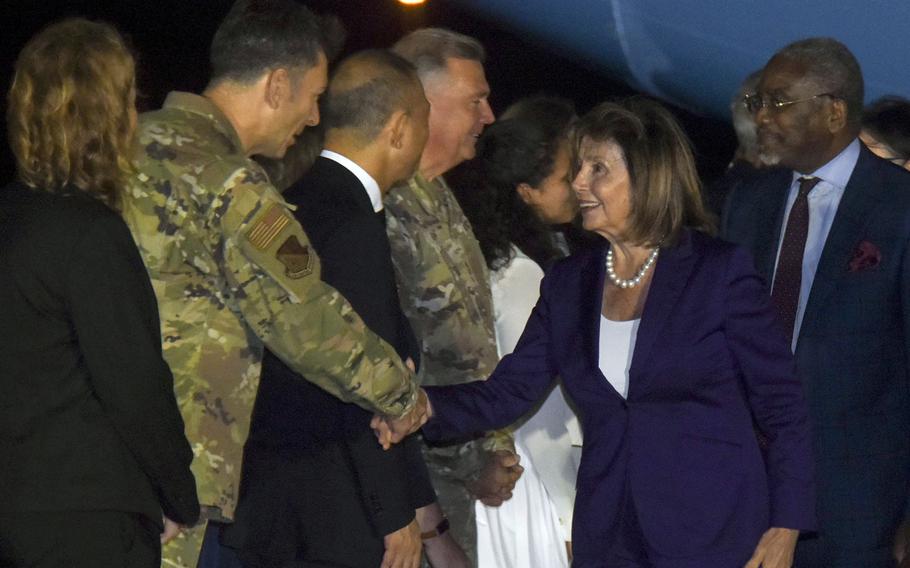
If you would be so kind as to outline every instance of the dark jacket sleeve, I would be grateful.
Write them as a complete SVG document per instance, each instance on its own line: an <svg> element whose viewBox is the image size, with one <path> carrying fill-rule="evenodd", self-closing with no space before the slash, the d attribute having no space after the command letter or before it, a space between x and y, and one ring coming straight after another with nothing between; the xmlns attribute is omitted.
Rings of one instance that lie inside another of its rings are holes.
<svg viewBox="0 0 910 568"><path fill-rule="evenodd" d="M724 239L731 240L731 231L733 227L731 227L732 219L737 214L737 203L741 187L741 181L731 185L728 189L724 198L720 214L719 236Z"/></svg>
<svg viewBox="0 0 910 568"><path fill-rule="evenodd" d="M526 413L545 396L555 379L556 370L550 351L550 325L548 303L550 297L547 290L551 277L547 275L541 285L541 295L513 352L502 359L488 380L456 385L425 387L434 415L422 429L426 438L433 441L463 439L508 426Z"/></svg>
<svg viewBox="0 0 910 568"><path fill-rule="evenodd" d="M807 403L802 384L797 376L789 344L776 321L764 283L754 269L751 257L744 249L736 248L728 265L725 285L727 292L725 330L728 345L738 364L751 408L759 428L770 440L767 455L767 466L771 508L771 526L813 531L816 527L814 469Z"/></svg>
<svg viewBox="0 0 910 568"><path fill-rule="evenodd" d="M408 525L415 517L415 509L410 495L408 463L406 458L407 446L403 443L397 444L385 452L379 444L369 426L370 416L365 416L363 411L357 407L356 412L361 416L346 416L347 449L355 476L358 482L361 496L371 524L379 535L387 535ZM355 414L352 410L346 409L347 414Z"/></svg>
<svg viewBox="0 0 910 568"><path fill-rule="evenodd" d="M162 357L160 329L156 300L144 266L127 227L120 218L112 215L97 218L75 247L67 266L67 302L82 354L89 370L94 391L112 425L124 442L157 492L163 512L169 518L181 524L193 524L199 513L195 481L190 469L193 454L184 433L184 424L176 402L172 373Z"/></svg>

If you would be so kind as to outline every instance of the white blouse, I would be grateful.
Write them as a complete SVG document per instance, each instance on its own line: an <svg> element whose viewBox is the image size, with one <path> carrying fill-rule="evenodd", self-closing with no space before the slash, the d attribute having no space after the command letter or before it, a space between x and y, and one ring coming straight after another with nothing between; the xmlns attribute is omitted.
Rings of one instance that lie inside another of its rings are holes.
<svg viewBox="0 0 910 568"><path fill-rule="evenodd" d="M634 351L636 336L641 319L622 321L609 320L601 314L599 346L599 368L606 379L623 398L627 398L629 382L629 371Z"/></svg>
<svg viewBox="0 0 910 568"><path fill-rule="evenodd" d="M562 389L557 385L542 405L514 432L516 450L525 469L513 491L513 497L498 507L487 507L478 501L476 505L477 525L478 567L483 568L569 568L565 542L569 540L577 470L580 459L581 432L578 422L563 396ZM519 339L538 296L543 272L537 264L513 246L513 257L507 265L491 274L491 281L497 343L500 357L510 353Z"/></svg>

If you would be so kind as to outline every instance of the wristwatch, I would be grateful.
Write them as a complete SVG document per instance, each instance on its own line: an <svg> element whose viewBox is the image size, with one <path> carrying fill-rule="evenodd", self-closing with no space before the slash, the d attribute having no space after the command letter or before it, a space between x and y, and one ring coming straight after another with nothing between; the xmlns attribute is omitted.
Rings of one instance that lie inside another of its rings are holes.
<svg viewBox="0 0 910 568"><path fill-rule="evenodd" d="M444 517L436 526L435 528L425 532L422 532L420 536L422 540L426 540L434 538L443 534L448 531L450 527L449 520Z"/></svg>

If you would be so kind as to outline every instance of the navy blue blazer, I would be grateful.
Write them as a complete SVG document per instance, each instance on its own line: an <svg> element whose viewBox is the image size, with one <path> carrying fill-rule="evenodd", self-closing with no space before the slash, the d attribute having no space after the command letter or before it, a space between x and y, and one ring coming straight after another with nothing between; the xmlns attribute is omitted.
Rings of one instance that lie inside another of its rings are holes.
<svg viewBox="0 0 910 568"><path fill-rule="evenodd" d="M801 543L797 558L807 566L890 566L890 547L898 524L907 517L910 492L910 384L908 370L910 327L910 173L874 156L864 146L840 203L825 244L807 304L795 351L798 373L805 384L813 427L818 491L819 541ZM727 238L752 250L758 271L771 282L792 172L778 169L733 189L724 215L723 232Z"/></svg>
<svg viewBox="0 0 910 568"><path fill-rule="evenodd" d="M609 555L614 539L624 528L620 504L631 497L649 550L676 566L709 564L722 553L744 563L767 527L774 526L805 530L814 528L814 494L807 412L802 388L796 377L786 341L775 323L764 285L746 251L698 233L684 231L677 245L661 250L644 309L631 364L628 399L622 399L598 368L599 325L604 279L605 245L558 262L542 281L540 299L513 354L504 358L488 381L448 387L427 388L435 416L423 429L428 437L442 438L502 427L515 421L540 398L558 373L578 408L584 434L584 448L578 477L573 532L574 566L600 566ZM771 440L767 471L753 431L753 417Z"/></svg>

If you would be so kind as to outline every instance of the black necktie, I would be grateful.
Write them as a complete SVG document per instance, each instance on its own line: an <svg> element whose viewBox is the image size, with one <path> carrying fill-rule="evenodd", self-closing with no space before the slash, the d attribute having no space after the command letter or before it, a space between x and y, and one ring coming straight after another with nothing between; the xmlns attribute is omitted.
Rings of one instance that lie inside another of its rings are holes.
<svg viewBox="0 0 910 568"><path fill-rule="evenodd" d="M779 318L790 339L794 333L796 316L801 287L802 268L809 223L808 194L821 179L813 177L801 177L799 181L799 191L788 218L779 256L772 291L772 300L777 310Z"/></svg>

